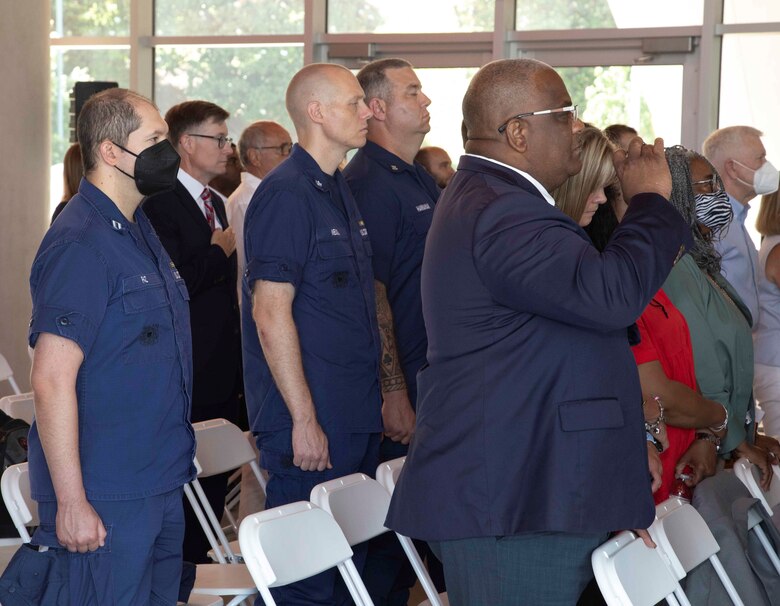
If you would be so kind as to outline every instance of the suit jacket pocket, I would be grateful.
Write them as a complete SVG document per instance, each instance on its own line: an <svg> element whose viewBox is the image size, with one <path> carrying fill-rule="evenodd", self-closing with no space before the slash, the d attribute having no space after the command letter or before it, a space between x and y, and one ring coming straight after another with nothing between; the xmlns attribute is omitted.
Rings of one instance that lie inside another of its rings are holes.
<svg viewBox="0 0 780 606"><path fill-rule="evenodd" d="M623 411L617 398L596 398L563 402L558 404L558 412L562 431L578 431L608 429L620 428L624 425Z"/></svg>

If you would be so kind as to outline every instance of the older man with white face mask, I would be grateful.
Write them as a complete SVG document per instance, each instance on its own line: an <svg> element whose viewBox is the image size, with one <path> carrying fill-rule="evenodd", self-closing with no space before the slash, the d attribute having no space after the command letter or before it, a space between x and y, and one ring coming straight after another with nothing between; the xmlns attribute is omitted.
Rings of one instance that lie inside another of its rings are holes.
<svg viewBox="0 0 780 606"><path fill-rule="evenodd" d="M730 227L715 245L722 258L722 273L733 286L751 312L753 328L758 324L758 260L756 248L744 225L749 208L749 202L757 195L772 193L778 189L778 171L766 158L766 151L761 141L762 131L746 126L733 126L715 130L703 143L703 154L713 165L720 175L734 211Z"/></svg>

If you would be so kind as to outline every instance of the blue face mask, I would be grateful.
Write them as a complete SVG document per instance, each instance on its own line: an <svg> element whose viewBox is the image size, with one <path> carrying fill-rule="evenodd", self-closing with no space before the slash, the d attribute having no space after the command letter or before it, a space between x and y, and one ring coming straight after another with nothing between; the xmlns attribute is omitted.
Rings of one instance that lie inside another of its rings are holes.
<svg viewBox="0 0 780 606"><path fill-rule="evenodd" d="M728 195L724 190L722 190L712 193L694 194L696 210L696 220L710 229L714 236L716 236L729 225L733 217L733 209L729 200Z"/></svg>

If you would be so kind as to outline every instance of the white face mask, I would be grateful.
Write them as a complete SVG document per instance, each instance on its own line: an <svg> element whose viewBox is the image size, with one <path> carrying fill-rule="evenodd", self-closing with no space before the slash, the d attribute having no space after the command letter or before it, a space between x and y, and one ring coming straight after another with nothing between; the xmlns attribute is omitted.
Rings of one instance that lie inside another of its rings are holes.
<svg viewBox="0 0 780 606"><path fill-rule="evenodd" d="M780 178L780 174L776 168L767 160L757 169L753 169L734 159L734 162L745 168L754 172L753 183L748 183L738 178L737 179L745 185L753 187L756 195L763 195L770 194L778 190Z"/></svg>

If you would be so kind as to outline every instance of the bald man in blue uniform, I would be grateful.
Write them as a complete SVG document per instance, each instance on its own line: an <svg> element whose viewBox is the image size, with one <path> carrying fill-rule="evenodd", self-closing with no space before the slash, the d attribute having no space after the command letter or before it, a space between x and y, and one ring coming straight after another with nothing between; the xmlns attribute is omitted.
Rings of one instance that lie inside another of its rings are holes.
<svg viewBox="0 0 780 606"><path fill-rule="evenodd" d="M502 60L485 65L472 81L462 103L468 151L438 203L427 240L422 272L423 312L428 333L428 364L418 375L417 428L391 504L386 526L403 534L432 542L443 558L450 604L457 606L480 604L554 606L574 604L590 577L590 553L612 530L648 527L654 515L638 375L625 333L663 282L690 236L684 220L667 202L672 184L660 139L654 148L635 141L627 156L615 158L629 210L603 254L596 251L582 228L555 208L549 192L581 169L579 137L582 125L562 80L550 66L533 60Z"/></svg>
<svg viewBox="0 0 780 606"><path fill-rule="evenodd" d="M377 329L369 234L338 166L348 149L364 146L370 112L363 101L363 90L349 70L337 65L312 64L299 71L288 86L286 104L299 138L289 157L263 179L247 209L244 234L246 257L242 310L245 381L249 423L257 441L262 466L269 471L266 508L309 499L312 488L321 482L355 472L373 474L379 462L378 452L382 427L379 382L379 337ZM333 569L305 581L273 590L279 604L342 604L349 598ZM356 565L361 566L358 547Z"/></svg>

